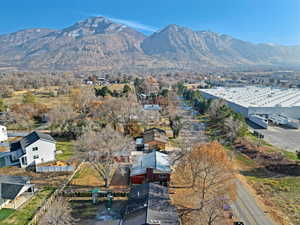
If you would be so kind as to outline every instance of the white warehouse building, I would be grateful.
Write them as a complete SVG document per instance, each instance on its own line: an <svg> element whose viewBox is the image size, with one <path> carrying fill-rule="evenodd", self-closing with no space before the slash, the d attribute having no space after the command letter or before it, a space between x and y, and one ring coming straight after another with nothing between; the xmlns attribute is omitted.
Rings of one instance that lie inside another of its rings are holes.
<svg viewBox="0 0 300 225"><path fill-rule="evenodd" d="M245 86L247 87L235 87L233 88L221 87L209 89L199 89L204 98L209 99L214 99L219 98L224 99L233 110L241 114L247 118L252 115L256 115L263 116L267 118L278 115L283 115L289 118L300 120L300 89L286 89L267 87Z"/></svg>

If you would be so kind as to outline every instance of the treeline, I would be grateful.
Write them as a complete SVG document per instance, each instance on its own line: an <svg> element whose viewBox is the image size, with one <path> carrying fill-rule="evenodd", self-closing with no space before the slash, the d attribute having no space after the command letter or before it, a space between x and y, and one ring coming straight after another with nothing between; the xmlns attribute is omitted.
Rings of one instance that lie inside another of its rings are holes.
<svg viewBox="0 0 300 225"><path fill-rule="evenodd" d="M0 97L8 97L12 96L13 92L22 90L27 89L37 89L43 87L58 86L62 89L66 89L71 86L79 86L81 81L77 79L70 73L43 73L25 72L21 73L14 72L16 73L4 73L0 74Z"/></svg>
<svg viewBox="0 0 300 225"><path fill-rule="evenodd" d="M222 143L227 144L231 144L237 139L244 136L247 132L247 128L244 117L241 114L237 113L230 108L224 100L220 99L208 100L204 98L201 94L199 90L190 90L186 88L183 84L178 84L178 92L182 95L184 99L189 101L195 109L203 115L205 115L206 123L206 133L212 140L216 140Z"/></svg>
<svg viewBox="0 0 300 225"><path fill-rule="evenodd" d="M118 97L128 96L129 93L132 92L132 91L129 85L125 84L122 90L119 91L115 90L112 91L108 88L110 87L105 86L100 88L95 88L95 92L96 96L100 96L105 97L107 96Z"/></svg>

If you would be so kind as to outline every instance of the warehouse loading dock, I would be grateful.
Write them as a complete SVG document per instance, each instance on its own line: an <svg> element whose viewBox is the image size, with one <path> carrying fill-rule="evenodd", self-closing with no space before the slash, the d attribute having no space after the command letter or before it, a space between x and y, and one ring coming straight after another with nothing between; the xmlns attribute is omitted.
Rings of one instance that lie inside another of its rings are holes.
<svg viewBox="0 0 300 225"><path fill-rule="evenodd" d="M275 118L279 116L286 118L286 123L282 124L278 122L278 125L285 125L291 128L295 128L299 127L300 111L300 89L285 89L268 87L246 86L244 87L227 88L221 87L209 89L200 89L202 96L207 99L224 99L231 108L236 112L242 114L246 118L259 125L264 128L267 128L267 124L263 121L266 119Z"/></svg>

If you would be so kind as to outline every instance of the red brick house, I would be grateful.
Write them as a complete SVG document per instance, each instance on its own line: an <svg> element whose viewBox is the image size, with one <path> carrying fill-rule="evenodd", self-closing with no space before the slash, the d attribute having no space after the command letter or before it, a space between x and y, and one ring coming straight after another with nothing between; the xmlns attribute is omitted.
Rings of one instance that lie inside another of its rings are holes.
<svg viewBox="0 0 300 225"><path fill-rule="evenodd" d="M144 154L137 159L133 164L130 173L130 179L132 184L140 184L152 182L158 182L162 184L168 184L170 180L170 175L171 171L170 164L168 159L168 155L165 154L160 152L154 151L153 152L146 154Z"/></svg>

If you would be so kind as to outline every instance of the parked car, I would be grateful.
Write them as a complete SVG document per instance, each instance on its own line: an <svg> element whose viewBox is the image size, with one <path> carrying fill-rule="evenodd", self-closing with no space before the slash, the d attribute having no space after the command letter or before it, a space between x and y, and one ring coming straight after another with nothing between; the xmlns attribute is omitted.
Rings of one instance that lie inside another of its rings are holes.
<svg viewBox="0 0 300 225"><path fill-rule="evenodd" d="M242 222L234 222L233 225L246 225Z"/></svg>

